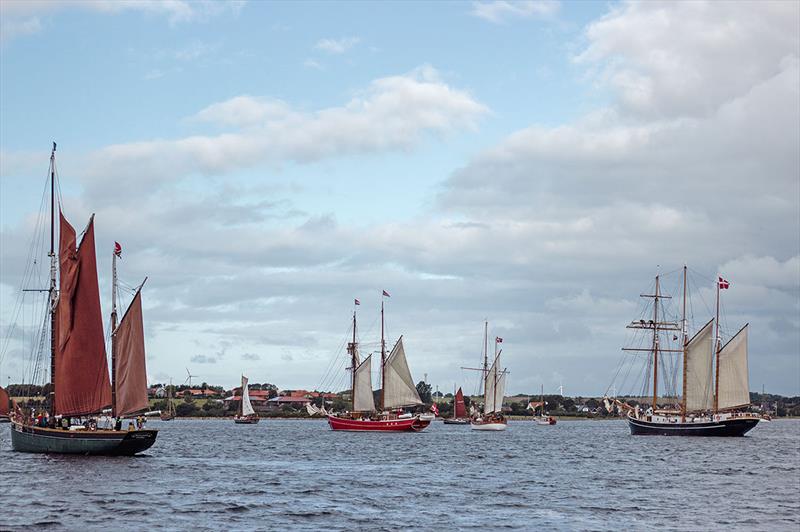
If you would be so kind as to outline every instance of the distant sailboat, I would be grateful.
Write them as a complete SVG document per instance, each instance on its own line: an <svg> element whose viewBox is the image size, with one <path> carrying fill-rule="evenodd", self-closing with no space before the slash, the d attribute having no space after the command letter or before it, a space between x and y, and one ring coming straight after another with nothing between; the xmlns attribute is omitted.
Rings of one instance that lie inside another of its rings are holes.
<svg viewBox="0 0 800 532"><path fill-rule="evenodd" d="M37 426L18 408L12 415L11 437L13 450L26 452L119 455L133 455L153 446L157 436L157 430L120 430L121 421L112 429L97 428L96 417L111 406L111 416L119 419L142 413L148 409L141 299L141 285L137 290L130 305L118 326L116 320L116 260L122 249L115 244L113 260L112 311L112 377L109 381L99 295L94 236L94 216L90 219L82 240L78 246L76 231L60 213L59 252L55 254L55 142L50 160L50 255L51 260L49 320L51 344L51 394L49 398L49 424ZM86 418L84 426L70 426L70 418ZM56 271L60 273L57 284Z"/></svg>
<svg viewBox="0 0 800 532"><path fill-rule="evenodd" d="M500 366L500 357L501 351L497 351L502 338L495 338L495 354L492 366L486 369L488 362L488 322L486 322L485 327L483 384L484 392L484 403L482 413L476 413L470 422L472 430L493 431L501 431L507 429L507 421L502 412L502 406L504 397L507 371Z"/></svg>
<svg viewBox="0 0 800 532"><path fill-rule="evenodd" d="M450 418L446 418L442 421L446 424L466 425L470 423L467 413L462 389L459 387L454 396L453 405L453 416Z"/></svg>
<svg viewBox="0 0 800 532"><path fill-rule="evenodd" d="M176 409L173 396L172 395L173 391L173 387L171 381L170 384L166 389L166 401L167 403L166 410L160 413L160 419L163 421L169 421L173 420L176 416Z"/></svg>
<svg viewBox="0 0 800 532"><path fill-rule="evenodd" d="M254 424L258 423L260 418L253 408L250 399L249 394L248 381L247 377L243 376L241 378L241 399L239 409L237 414L234 418L234 422L237 424Z"/></svg>
<svg viewBox="0 0 800 532"><path fill-rule="evenodd" d="M340 415L328 414L328 421L331 429L337 431L359 431L418 432L424 430L430 423L432 419L416 414L400 414L396 409L423 404L416 389L407 363L402 335L387 357L384 335L384 306L382 301L381 312L381 365L382 385L380 397L380 410L376 409L374 401L371 378L372 354L359 363L358 345L356 339L356 312L353 313L353 335L352 342L348 343L348 352L351 357L351 382L352 408L350 412ZM384 290L383 297L389 297Z"/></svg>
<svg viewBox="0 0 800 532"><path fill-rule="evenodd" d="M545 412L545 404L543 392L543 384L541 387L541 394L540 398L541 406L541 411L540 415L535 418L537 425L555 425L557 421L555 417L546 415Z"/></svg>
<svg viewBox="0 0 800 532"><path fill-rule="evenodd" d="M652 398L647 397L651 405L643 410L638 404L633 406L614 398L604 397L605 407L610 411L615 407L622 412L626 412L630 430L632 435L729 436L742 436L757 425L763 417L747 410L750 405L748 367L747 323L723 345L721 341L719 324L720 290L729 288L729 282L720 277L716 282L716 316L703 325L691 338L688 334L688 324L686 316L688 283L686 266L683 267L683 306L681 322L671 321L664 315L663 300L671 298L661 292L660 276L656 276L654 293L641 296L653 300L652 319L632 321L627 328L647 331L652 337L647 348L627 348L623 350L646 353L648 357L646 383L652 377ZM679 403L667 406L659 405L659 369L666 365L658 360L672 353L682 354L682 392ZM682 349L670 349L665 347L671 335L677 341L679 332Z"/></svg>

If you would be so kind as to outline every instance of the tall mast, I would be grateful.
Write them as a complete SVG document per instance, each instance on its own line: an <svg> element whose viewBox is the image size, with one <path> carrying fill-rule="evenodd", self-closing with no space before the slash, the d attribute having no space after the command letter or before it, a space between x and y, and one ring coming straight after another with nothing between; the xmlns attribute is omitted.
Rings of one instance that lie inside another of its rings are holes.
<svg viewBox="0 0 800 532"><path fill-rule="evenodd" d="M541 394L540 398L541 402L541 414L543 418L545 414L544 408L543 391L543 384L541 384Z"/></svg>
<svg viewBox="0 0 800 532"><path fill-rule="evenodd" d="M719 380L720 345L719 326L720 289L720 283L718 278L716 284L716 306L715 329L714 343L715 361L715 382L714 405L714 413L718 412Z"/></svg>
<svg viewBox="0 0 800 532"><path fill-rule="evenodd" d="M112 256L112 301L111 324L111 349L112 397L112 417L117 417L116 396L117 389L116 372L117 346L116 330L117 328L117 268L116 264L117 258L116 248Z"/></svg>
<svg viewBox="0 0 800 532"><path fill-rule="evenodd" d="M481 380L480 384L481 388L484 388L485 381L488 371L488 320L485 320L485 326L484 349L484 358L483 371Z"/></svg>
<svg viewBox="0 0 800 532"><path fill-rule="evenodd" d="M381 411L385 410L384 409L384 398L385 376L385 358L386 351L385 347L384 326L384 301L382 295L381 314L381 392L380 397Z"/></svg>
<svg viewBox="0 0 800 532"><path fill-rule="evenodd" d="M687 329L686 312L687 290L687 266L684 264L683 275L683 298L682 321L682 337L683 365L682 363L683 372L681 412L682 421L685 421L686 413L687 374L687 363L688 359L687 346Z"/></svg>
<svg viewBox="0 0 800 532"><path fill-rule="evenodd" d="M353 317L353 336L352 341L348 347L351 357L351 392L352 404L351 411L355 410L355 375L357 367L356 350L356 312L354 308ZM324 397L322 406L324 407Z"/></svg>
<svg viewBox="0 0 800 532"><path fill-rule="evenodd" d="M50 277L49 300L51 348L50 382L51 386L50 397L50 412L54 419L56 414L55 389L56 359L56 310L57 298L56 275L56 255L54 249L54 229L55 223L54 219L55 189L54 185L55 175L55 160L56 144L54 141L51 154L50 163L51 197L51 214L50 251L48 255L50 258Z"/></svg>
<svg viewBox="0 0 800 532"><path fill-rule="evenodd" d="M495 341L494 360L493 364L498 364L495 368L494 374L493 379L494 377L493 400L493 408L496 409L497 407L497 393L498 373L499 365L497 360L498 354L498 344L497 339ZM502 404L501 407L502 410Z"/></svg>
<svg viewBox="0 0 800 532"><path fill-rule="evenodd" d="M659 285L659 277L657 274L656 279L654 305L653 348L653 392L652 407L654 412L655 412L657 405L658 364L658 348L659 338L658 315Z"/></svg>

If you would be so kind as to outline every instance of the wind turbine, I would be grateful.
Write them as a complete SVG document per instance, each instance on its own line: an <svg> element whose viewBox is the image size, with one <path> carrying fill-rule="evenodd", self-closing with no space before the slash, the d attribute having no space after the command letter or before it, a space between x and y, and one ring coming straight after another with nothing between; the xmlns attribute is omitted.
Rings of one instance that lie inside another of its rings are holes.
<svg viewBox="0 0 800 532"><path fill-rule="evenodd" d="M192 378L196 378L199 376L195 375L192 375L187 367L186 369L187 373L187 378L184 383L185 384L188 382L189 387L191 388L192 386Z"/></svg>

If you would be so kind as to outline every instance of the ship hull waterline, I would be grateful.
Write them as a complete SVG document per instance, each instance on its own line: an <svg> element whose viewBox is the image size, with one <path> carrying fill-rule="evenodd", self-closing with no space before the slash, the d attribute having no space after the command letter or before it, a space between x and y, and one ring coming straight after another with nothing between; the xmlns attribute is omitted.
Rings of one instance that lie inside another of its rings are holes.
<svg viewBox="0 0 800 532"><path fill-rule="evenodd" d="M472 430L485 431L503 431L507 429L507 423L495 422L478 423L472 422L470 425Z"/></svg>
<svg viewBox="0 0 800 532"><path fill-rule="evenodd" d="M455 418L457 419L449 418L445 418L443 421L444 424L463 425L467 425L471 422L467 419Z"/></svg>
<svg viewBox="0 0 800 532"><path fill-rule="evenodd" d="M350 419L329 415L328 422L331 430L338 431L367 432L420 432L429 426L431 420L423 419L417 417L398 419L376 420L362 420Z"/></svg>
<svg viewBox="0 0 800 532"><path fill-rule="evenodd" d="M27 426L12 422L11 429L12 448L17 452L40 453L120 456L131 456L145 451L155 443L158 430L109 431L111 430L83 431L74 431Z"/></svg>
<svg viewBox="0 0 800 532"><path fill-rule="evenodd" d="M259 423L260 418L234 418L234 423L237 424L255 424Z"/></svg>
<svg viewBox="0 0 800 532"><path fill-rule="evenodd" d="M687 423L657 423L628 417L629 427L632 435L690 436L723 437L742 437L759 423L759 418L739 418L725 419L718 421Z"/></svg>

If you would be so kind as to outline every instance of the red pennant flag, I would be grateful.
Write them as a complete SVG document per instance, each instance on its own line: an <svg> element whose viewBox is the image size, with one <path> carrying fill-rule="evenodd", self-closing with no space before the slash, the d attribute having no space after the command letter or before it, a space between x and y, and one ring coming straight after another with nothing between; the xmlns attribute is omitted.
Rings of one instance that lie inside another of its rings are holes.
<svg viewBox="0 0 800 532"><path fill-rule="evenodd" d="M116 256L121 258L122 249L121 245L117 242L115 240L114 247L114 253Z"/></svg>
<svg viewBox="0 0 800 532"><path fill-rule="evenodd" d="M719 288L722 289L729 289L730 285L729 281L728 281L721 277L719 277L718 280Z"/></svg>
<svg viewBox="0 0 800 532"><path fill-rule="evenodd" d="M358 299L354 299L354 304L356 305L360 305L360 301Z"/></svg>
<svg viewBox="0 0 800 532"><path fill-rule="evenodd" d="M391 297L389 293L385 290L383 290L382 295L385 297Z"/></svg>

